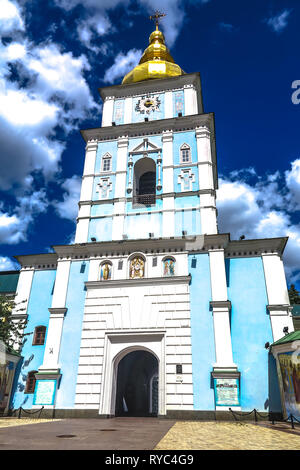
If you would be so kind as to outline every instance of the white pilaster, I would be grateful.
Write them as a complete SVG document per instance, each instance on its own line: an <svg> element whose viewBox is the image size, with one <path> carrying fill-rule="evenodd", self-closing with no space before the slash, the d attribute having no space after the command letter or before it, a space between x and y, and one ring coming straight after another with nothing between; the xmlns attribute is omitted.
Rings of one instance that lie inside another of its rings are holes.
<svg viewBox="0 0 300 470"><path fill-rule="evenodd" d="M210 132L208 128L203 126L204 127L198 127L195 132L197 144L198 175L199 179L199 190L215 190L214 184L212 160L210 136ZM214 234L218 233L217 224L216 207L215 196L208 194L201 194L200 197L201 229L203 234Z"/></svg>
<svg viewBox="0 0 300 470"><path fill-rule="evenodd" d="M273 340L276 341L284 336L283 328L288 326L289 332L295 331L292 319L291 310L288 293L283 263L279 255L275 253L270 253L268 254L263 254L262 256L268 300L268 306L273 336Z"/></svg>
<svg viewBox="0 0 300 470"><path fill-rule="evenodd" d="M172 118L173 116L173 95L172 91L168 91L166 92L165 93L165 119Z"/></svg>
<svg viewBox="0 0 300 470"><path fill-rule="evenodd" d="M127 124L132 122L132 97L128 97L125 99L124 110L124 124Z"/></svg>
<svg viewBox="0 0 300 470"><path fill-rule="evenodd" d="M110 126L112 125L113 115L114 101L114 97L107 97L103 105L102 118L102 127Z"/></svg>
<svg viewBox="0 0 300 470"><path fill-rule="evenodd" d="M95 168L96 156L98 145L97 141L89 141L86 146L85 161L83 174L84 176L89 175L93 175L95 172Z"/></svg>
<svg viewBox="0 0 300 470"><path fill-rule="evenodd" d="M64 317L67 309L65 307L71 261L65 260L59 260L57 267L57 271L54 289L51 308L49 308L50 316L47 334L43 364L39 369L39 371L57 371L60 367L58 362L59 360L59 356L60 348Z"/></svg>
<svg viewBox="0 0 300 470"><path fill-rule="evenodd" d="M197 98L197 96L195 88L191 85L185 85L184 88L184 100L185 112L185 116L189 115L193 115L198 113Z"/></svg>
<svg viewBox="0 0 300 470"><path fill-rule="evenodd" d="M230 323L230 303L227 299L227 288L225 264L224 252L223 248L218 250L209 250L212 298L211 307L213 312L214 332L215 342L216 362L214 365L214 371L236 370L237 366L233 362Z"/></svg>
<svg viewBox="0 0 300 470"><path fill-rule="evenodd" d="M175 232L175 205L174 198L175 197L172 196L168 197L164 197L163 200L163 225L162 236L165 237L173 237Z"/></svg>
<svg viewBox="0 0 300 470"><path fill-rule="evenodd" d="M115 186L115 198L126 197L126 189L127 167L128 146L129 142L128 137L122 136L124 137L119 138L118 141L117 162Z"/></svg>
<svg viewBox="0 0 300 470"><path fill-rule="evenodd" d="M29 300L32 283L34 273L34 269L21 269L18 281L15 300L16 306L12 313L14 315L18 315L18 308L26 309L21 311L24 316L27 315L28 301Z"/></svg>

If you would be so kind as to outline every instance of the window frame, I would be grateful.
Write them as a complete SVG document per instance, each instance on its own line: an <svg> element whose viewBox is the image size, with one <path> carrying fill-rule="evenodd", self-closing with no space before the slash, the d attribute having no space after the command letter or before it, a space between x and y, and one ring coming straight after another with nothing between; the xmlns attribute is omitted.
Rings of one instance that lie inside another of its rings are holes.
<svg viewBox="0 0 300 470"><path fill-rule="evenodd" d="M40 325L35 327L34 332L33 338L32 345L36 346L40 346L45 344L46 330L46 326L42 325ZM43 342L38 342L37 339L38 336L41 332L38 331L39 328L42 332L42 338Z"/></svg>
<svg viewBox="0 0 300 470"><path fill-rule="evenodd" d="M107 173L112 171L112 156L108 153L107 153L102 156L101 171L102 172ZM108 161L109 161L109 169L105 169L105 162Z"/></svg>
<svg viewBox="0 0 300 470"><path fill-rule="evenodd" d="M33 371L28 372L27 376L25 389L24 393L27 394L34 394L35 390L36 383L36 379L35 375L38 371L35 370Z"/></svg>
<svg viewBox="0 0 300 470"><path fill-rule="evenodd" d="M192 161L191 152L191 148L188 144L184 143L180 148L180 163L183 164L191 163ZM184 160L184 152L187 152L188 158L187 160Z"/></svg>

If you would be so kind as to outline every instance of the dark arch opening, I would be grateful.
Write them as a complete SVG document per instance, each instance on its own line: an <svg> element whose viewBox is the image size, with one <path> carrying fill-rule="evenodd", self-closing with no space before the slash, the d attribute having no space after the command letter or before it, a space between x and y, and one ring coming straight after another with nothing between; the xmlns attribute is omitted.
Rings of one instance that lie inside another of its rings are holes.
<svg viewBox="0 0 300 470"><path fill-rule="evenodd" d="M134 204L150 205L155 204L156 200L156 165L153 159L145 157L137 161L134 168Z"/></svg>
<svg viewBox="0 0 300 470"><path fill-rule="evenodd" d="M125 356L118 364L117 377L116 401L115 416L157 416L158 412L158 361L153 354L146 351L133 351Z"/></svg>

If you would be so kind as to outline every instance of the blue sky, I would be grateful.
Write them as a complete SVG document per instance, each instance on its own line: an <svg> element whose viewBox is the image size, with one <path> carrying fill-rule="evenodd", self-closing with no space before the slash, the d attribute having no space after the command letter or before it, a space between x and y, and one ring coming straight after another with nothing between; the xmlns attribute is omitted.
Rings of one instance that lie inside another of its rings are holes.
<svg viewBox="0 0 300 470"><path fill-rule="evenodd" d="M205 112L215 112L219 180L218 203L220 232L230 232L233 240L243 234L248 238L290 236L284 258L288 280L300 286L300 146L299 137L300 103L299 37L300 5L298 0L253 0L247 3L236 0L85 0L0 0L0 157L1 161L0 184L0 269L15 269L16 265L13 255L48 252L52 245L69 243L73 241L85 147L79 129L100 126L102 105L97 88L121 83L123 76L137 63L153 29L148 17L157 8L167 13L161 26L174 59L188 73L200 71Z"/></svg>

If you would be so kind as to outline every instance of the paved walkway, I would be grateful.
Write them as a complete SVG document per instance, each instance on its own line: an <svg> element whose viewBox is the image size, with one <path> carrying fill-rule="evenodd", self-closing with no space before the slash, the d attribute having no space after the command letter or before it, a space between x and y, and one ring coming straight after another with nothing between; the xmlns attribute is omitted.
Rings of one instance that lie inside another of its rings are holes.
<svg viewBox="0 0 300 470"><path fill-rule="evenodd" d="M258 423L260 424L227 422L178 421L150 418L82 419L42 420L22 419L0 419L0 450L10 449L19 450L27 449L40 450L135 450L266 450L300 450L300 427L293 431L288 424L279 424L274 427L268 423Z"/></svg>
<svg viewBox="0 0 300 470"><path fill-rule="evenodd" d="M163 419L151 418L114 418L112 419L71 419L57 420L34 424L4 427L0 429L0 451L8 449L21 450L76 450L152 450L173 425L175 421ZM64 436L74 436L72 437L62 437Z"/></svg>

